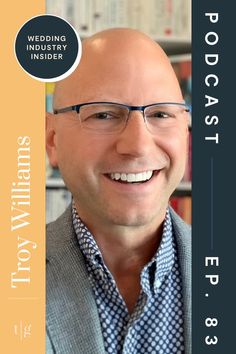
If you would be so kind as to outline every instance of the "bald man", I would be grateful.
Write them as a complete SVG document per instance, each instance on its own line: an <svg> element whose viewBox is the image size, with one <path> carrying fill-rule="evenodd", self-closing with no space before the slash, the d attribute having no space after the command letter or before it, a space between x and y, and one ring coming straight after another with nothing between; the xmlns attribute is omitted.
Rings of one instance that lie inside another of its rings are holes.
<svg viewBox="0 0 236 354"><path fill-rule="evenodd" d="M54 99L54 114L47 114L47 151L51 165L59 167L64 180L73 197L72 204L59 219L49 225L47 231L47 353L75 354L102 354L191 353L190 344L190 273L190 230L168 205L170 197L182 178L186 162L188 138L188 108L185 104L175 75L167 57L159 45L144 34L131 29L113 29L101 32L84 41L81 61L76 70L66 79L56 84Z"/></svg>

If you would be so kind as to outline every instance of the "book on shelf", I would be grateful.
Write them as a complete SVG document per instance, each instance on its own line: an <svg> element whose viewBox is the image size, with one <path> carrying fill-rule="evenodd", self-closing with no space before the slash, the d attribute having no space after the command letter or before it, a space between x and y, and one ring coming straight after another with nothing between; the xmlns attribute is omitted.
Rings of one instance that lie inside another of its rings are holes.
<svg viewBox="0 0 236 354"><path fill-rule="evenodd" d="M46 102L46 112L52 112L53 110L53 95L55 84L53 83L47 83L45 84L46 90L46 96L45 100L46 98L45 104Z"/></svg>
<svg viewBox="0 0 236 354"><path fill-rule="evenodd" d="M179 55L176 55L170 56L170 60L180 85L183 95L184 99L187 104L191 106L192 96L192 67L191 54L183 54Z"/></svg>
<svg viewBox="0 0 236 354"><path fill-rule="evenodd" d="M191 224L192 222L192 198L189 196L184 196L178 197L172 196L170 199L170 205L176 212L187 224Z"/></svg>
<svg viewBox="0 0 236 354"><path fill-rule="evenodd" d="M188 153L186 163L185 172L182 181L184 182L188 182L192 180L192 133L193 132L189 131L188 148Z"/></svg>

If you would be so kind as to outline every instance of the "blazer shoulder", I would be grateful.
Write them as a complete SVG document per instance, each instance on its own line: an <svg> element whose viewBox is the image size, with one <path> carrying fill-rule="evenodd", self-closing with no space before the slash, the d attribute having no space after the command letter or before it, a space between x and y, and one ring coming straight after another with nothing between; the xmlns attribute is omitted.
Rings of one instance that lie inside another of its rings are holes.
<svg viewBox="0 0 236 354"><path fill-rule="evenodd" d="M191 232L192 230L191 225L187 224L173 209L173 208L170 207L170 213L173 224L176 233L177 232L179 234L183 234L189 237L191 237Z"/></svg>
<svg viewBox="0 0 236 354"><path fill-rule="evenodd" d="M54 254L56 250L63 249L64 246L73 238L74 232L72 218L72 209L71 204L70 204L63 214L57 219L54 221L46 225L46 244L47 256L47 260Z"/></svg>

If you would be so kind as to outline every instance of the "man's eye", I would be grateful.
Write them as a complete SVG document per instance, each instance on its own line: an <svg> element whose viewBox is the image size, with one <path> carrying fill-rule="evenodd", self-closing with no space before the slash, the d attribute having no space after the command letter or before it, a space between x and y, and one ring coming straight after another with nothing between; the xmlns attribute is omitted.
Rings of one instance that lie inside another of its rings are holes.
<svg viewBox="0 0 236 354"><path fill-rule="evenodd" d="M94 113L94 118L99 119L103 120L101 119L107 119L111 118L111 117L110 113L106 112L99 112L95 114Z"/></svg>
<svg viewBox="0 0 236 354"><path fill-rule="evenodd" d="M173 114L168 113L170 112L162 111L156 111L158 112L154 112L148 117L151 118L160 118L162 119L169 118L173 117Z"/></svg>
<svg viewBox="0 0 236 354"><path fill-rule="evenodd" d="M115 112L106 111L102 111L100 112L90 112L85 115L81 115L82 122L83 121L113 121L118 119L119 121L119 115L114 113Z"/></svg>

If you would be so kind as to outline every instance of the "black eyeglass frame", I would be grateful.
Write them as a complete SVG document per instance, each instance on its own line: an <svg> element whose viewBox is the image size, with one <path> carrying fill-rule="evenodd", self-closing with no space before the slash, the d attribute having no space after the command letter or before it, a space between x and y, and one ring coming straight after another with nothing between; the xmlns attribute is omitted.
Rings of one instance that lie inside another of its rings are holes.
<svg viewBox="0 0 236 354"><path fill-rule="evenodd" d="M71 111L76 111L76 113L80 113L80 108L87 105L100 104L107 104L116 105L127 108L129 111L140 111L144 114L145 109L154 106L155 106L176 105L182 107L184 107L186 112L190 112L191 110L189 106L185 103L173 102L165 102L155 103L147 105L141 106L132 106L120 103L112 102L86 102L88 103L83 103L62 108L58 109L54 109L53 112L55 114L65 113Z"/></svg>

